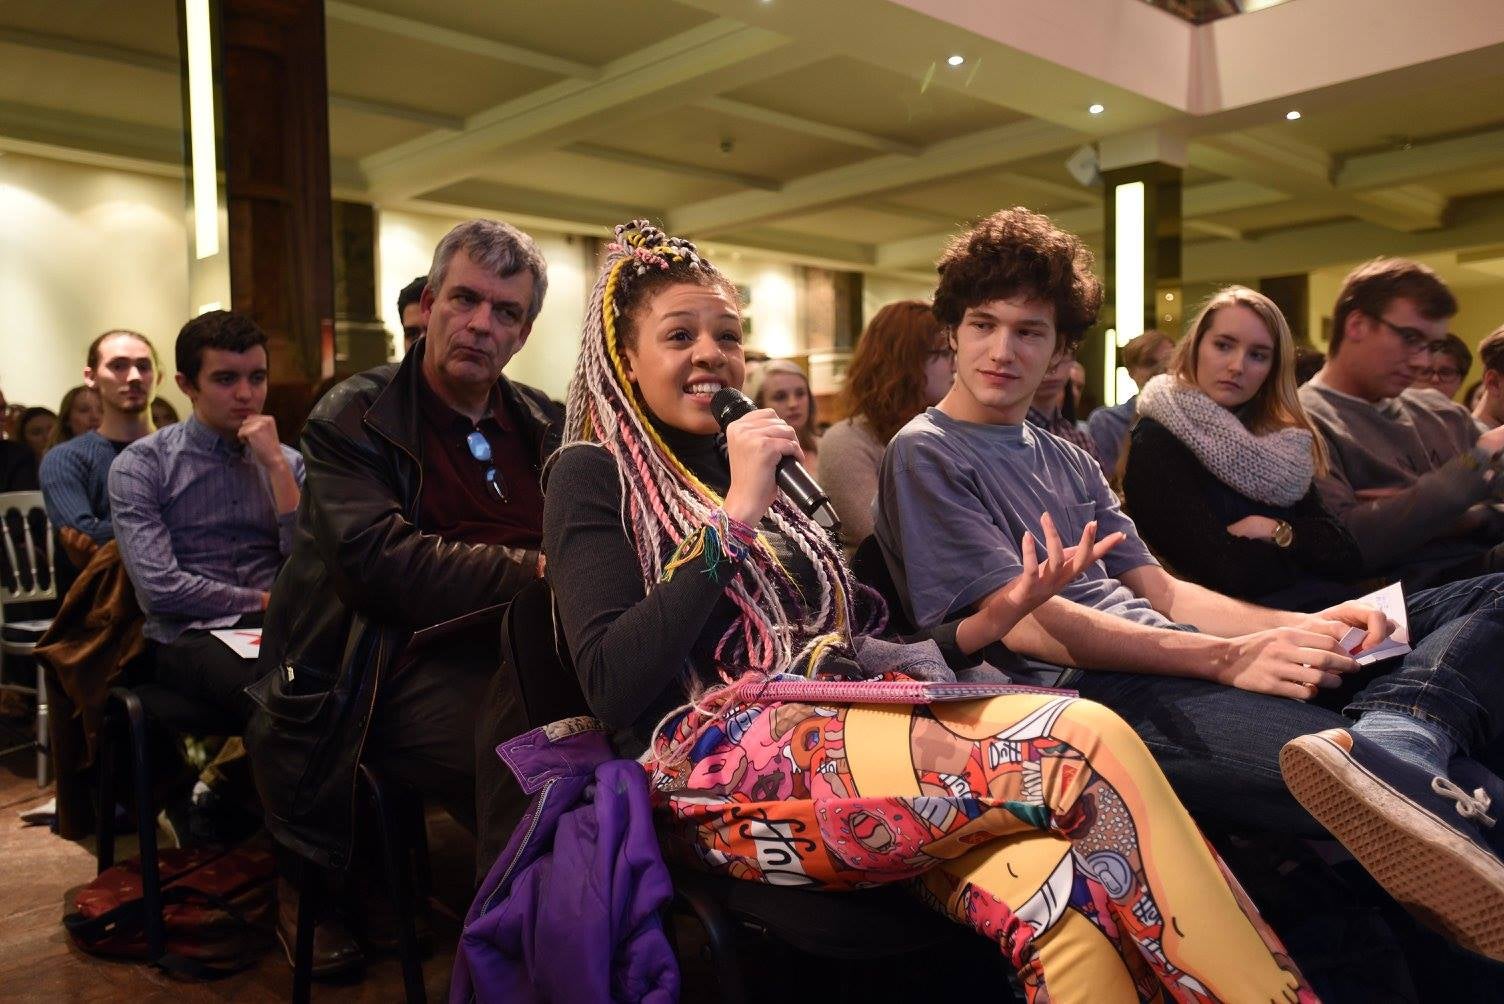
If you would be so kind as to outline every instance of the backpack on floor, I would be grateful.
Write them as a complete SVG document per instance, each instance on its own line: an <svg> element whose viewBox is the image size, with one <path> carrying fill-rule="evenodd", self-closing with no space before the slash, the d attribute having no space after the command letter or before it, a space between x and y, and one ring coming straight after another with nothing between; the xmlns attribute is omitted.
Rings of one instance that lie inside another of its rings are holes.
<svg viewBox="0 0 1504 1004"><path fill-rule="evenodd" d="M271 851L252 845L227 849L196 848L160 850L158 857L166 952L161 959L149 959L139 856L107 869L68 896L71 909L62 922L79 949L101 956L154 962L170 972L202 980L236 973L254 965L269 946L275 915L276 865Z"/></svg>

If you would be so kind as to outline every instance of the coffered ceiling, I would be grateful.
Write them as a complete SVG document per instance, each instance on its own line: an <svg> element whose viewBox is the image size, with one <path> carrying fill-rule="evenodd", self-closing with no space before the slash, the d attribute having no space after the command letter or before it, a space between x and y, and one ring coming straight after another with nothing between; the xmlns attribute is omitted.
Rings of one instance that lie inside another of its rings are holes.
<svg viewBox="0 0 1504 1004"><path fill-rule="evenodd" d="M999 0L985 5L927 0L326 0L331 154L336 195L391 207L463 209L584 234L645 213L688 235L842 268L924 275L947 232L1002 205L1030 205L1093 239L1102 231L1101 187L1080 184L1064 167L1073 150L1149 133L1184 156L1187 279L1247 278L1390 253L1463 252L1504 239L1504 7L1495 0L1436 0L1426 5L1365 0L1296 0L1199 26L1134 0ZM180 170L183 127L176 9L172 0L12 0L0 5L0 146L167 173ZM1342 43L1341 58L1311 55ZM1356 19L1344 33L1340 10Z"/></svg>

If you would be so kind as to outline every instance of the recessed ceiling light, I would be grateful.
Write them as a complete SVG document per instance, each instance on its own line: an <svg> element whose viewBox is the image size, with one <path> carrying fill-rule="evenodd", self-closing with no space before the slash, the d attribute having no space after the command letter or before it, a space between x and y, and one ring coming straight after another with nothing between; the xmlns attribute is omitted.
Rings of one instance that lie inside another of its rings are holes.
<svg viewBox="0 0 1504 1004"><path fill-rule="evenodd" d="M1101 115L1105 110L1105 106L1099 103L1093 103L1087 108L1090 115Z"/></svg>
<svg viewBox="0 0 1504 1004"><path fill-rule="evenodd" d="M962 65L965 61L965 57L959 54L955 54L948 57L947 61L948 65L954 67Z"/></svg>
<svg viewBox="0 0 1504 1004"><path fill-rule="evenodd" d="M1302 113L1297 110L1291 110L1286 113L1285 118L1290 121L1295 121L1301 119Z"/></svg>

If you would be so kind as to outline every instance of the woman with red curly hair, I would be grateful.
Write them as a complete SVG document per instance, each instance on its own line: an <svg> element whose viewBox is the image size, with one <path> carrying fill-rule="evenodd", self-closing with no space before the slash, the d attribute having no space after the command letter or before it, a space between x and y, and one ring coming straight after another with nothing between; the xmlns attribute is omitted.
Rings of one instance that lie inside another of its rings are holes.
<svg viewBox="0 0 1504 1004"><path fill-rule="evenodd" d="M872 504L877 492L879 471L885 446L911 418L940 401L950 388L954 374L954 354L928 302L906 299L885 305L874 315L861 336L846 375L843 397L847 418L833 424L822 439L821 481L842 523L842 533L848 558L873 529Z"/></svg>

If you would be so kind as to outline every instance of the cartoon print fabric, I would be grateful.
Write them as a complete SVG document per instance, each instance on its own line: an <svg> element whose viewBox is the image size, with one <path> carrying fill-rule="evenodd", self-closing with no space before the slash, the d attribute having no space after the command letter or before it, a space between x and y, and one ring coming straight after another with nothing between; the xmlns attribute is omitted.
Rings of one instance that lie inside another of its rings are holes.
<svg viewBox="0 0 1504 1004"><path fill-rule="evenodd" d="M654 796L671 817L669 845L714 871L747 880L840 891L912 879L922 898L996 942L1015 965L1032 1003L1079 998L1060 983L1090 985L1093 1000L1115 999L1105 988L1118 987L1117 999L1200 1002L1251 997L1203 982L1197 961L1213 958L1218 972L1234 970L1260 1000L1315 1001L1295 967L1185 815L1143 745L1106 709L1065 696L1037 695L925 706L824 706L790 703L736 704L707 728L704 716L692 710L664 729L654 749L658 755L702 731L682 765L657 770ZM1216 889L1183 894L1184 908L1168 902L1175 875L1196 876ZM1152 836L1171 829L1179 861L1148 862ZM1135 784L1146 774L1165 792L1147 797ZM1186 923L1204 911L1194 936L1187 936ZM1115 723L1127 737L1101 735ZM1072 960L1051 970L1052 955ZM1174 811L1153 811L1166 798ZM1247 956L1244 967L1226 962Z"/></svg>

